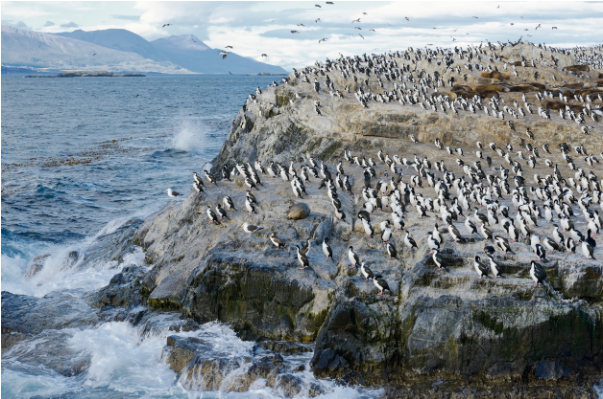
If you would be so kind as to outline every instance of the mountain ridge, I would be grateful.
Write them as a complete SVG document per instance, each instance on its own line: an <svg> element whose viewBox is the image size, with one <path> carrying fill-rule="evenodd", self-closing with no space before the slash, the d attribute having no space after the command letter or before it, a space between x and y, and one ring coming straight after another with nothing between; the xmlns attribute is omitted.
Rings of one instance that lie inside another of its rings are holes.
<svg viewBox="0 0 603 399"><path fill-rule="evenodd" d="M204 74L254 74L267 72L274 74L287 73L282 67L266 64L231 52L225 60L217 54L219 50L211 48L191 34L185 35L176 35L165 38L149 41L134 33L124 29L111 29L87 32L80 29L75 31L50 34L9 27L2 27L2 63L11 67L28 67L59 70L73 70L92 71L105 70L113 72L133 72L179 74L199 73Z"/></svg>

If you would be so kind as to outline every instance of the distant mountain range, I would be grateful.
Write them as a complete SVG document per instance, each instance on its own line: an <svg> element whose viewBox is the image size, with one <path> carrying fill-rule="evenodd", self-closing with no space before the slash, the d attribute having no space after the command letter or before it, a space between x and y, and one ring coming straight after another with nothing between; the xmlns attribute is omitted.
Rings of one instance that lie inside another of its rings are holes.
<svg viewBox="0 0 603 399"><path fill-rule="evenodd" d="M212 74L253 74L267 72L273 74L287 73L283 68L263 63L230 52L225 60L217 54L220 50L211 48L192 35L173 36L149 42L140 36L124 29L114 29L86 32L81 30L55 34L48 34L10 27L2 27L2 42L1 46L3 71L14 70L6 67L25 67L40 71L48 70L61 71L65 70L127 72L150 72L170 74L189 74L193 73Z"/></svg>

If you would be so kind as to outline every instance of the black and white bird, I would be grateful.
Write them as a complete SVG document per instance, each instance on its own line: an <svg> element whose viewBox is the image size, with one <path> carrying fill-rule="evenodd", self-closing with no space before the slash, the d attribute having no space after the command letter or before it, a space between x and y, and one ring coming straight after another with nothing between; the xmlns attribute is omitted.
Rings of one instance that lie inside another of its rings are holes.
<svg viewBox="0 0 603 399"><path fill-rule="evenodd" d="M365 266L365 262L362 262L360 269L362 276L363 274L364 280L365 281L369 281L367 280L372 279L376 276L374 274L368 266Z"/></svg>
<svg viewBox="0 0 603 399"><path fill-rule="evenodd" d="M172 198L175 198L179 196L182 196L182 194L171 190L171 188L167 188L169 189L166 189L168 196Z"/></svg>
<svg viewBox="0 0 603 399"><path fill-rule="evenodd" d="M225 196L223 199L224 206L228 209L234 210L236 211L234 203L230 196Z"/></svg>
<svg viewBox="0 0 603 399"><path fill-rule="evenodd" d="M301 251L299 246L297 245L295 245L295 246L297 250L297 259L301 267L298 269L302 270L311 267L307 258Z"/></svg>
<svg viewBox="0 0 603 399"><path fill-rule="evenodd" d="M249 234L254 233L258 231L263 229L263 227L258 226L249 224L248 222L244 222L241 226L245 232Z"/></svg>
<svg viewBox="0 0 603 399"><path fill-rule="evenodd" d="M282 248L285 248L286 244L279 238L277 236L275 232L272 232L269 237L270 240L275 247L275 248L273 249L278 250Z"/></svg>
<svg viewBox="0 0 603 399"><path fill-rule="evenodd" d="M436 239L433 237L433 233L430 231L429 233L428 231L427 244L427 245L431 252L428 254L431 255L435 250L439 250L440 246L440 242Z"/></svg>
<svg viewBox="0 0 603 399"><path fill-rule="evenodd" d="M328 260L330 257L333 262L334 262L332 249L328 243L328 238L324 238L322 246L323 252L324 253L326 257L325 260Z"/></svg>
<svg viewBox="0 0 603 399"><path fill-rule="evenodd" d="M432 255L432 258L435 264L438 268L438 271L442 269L442 268L446 269L447 267L445 260L439 252L439 250L435 250Z"/></svg>
<svg viewBox="0 0 603 399"><path fill-rule="evenodd" d="M248 215L251 215L252 213L256 213L254 203L248 198L246 199L245 206L248 211Z"/></svg>
<svg viewBox="0 0 603 399"><path fill-rule="evenodd" d="M491 255L486 255L490 263L490 266L492 273L495 276L492 278L496 279L499 276L503 277L500 271L500 267L498 264Z"/></svg>
<svg viewBox="0 0 603 399"><path fill-rule="evenodd" d="M389 242L386 245L386 249L388 254L390 258L389 259L397 258L397 251L393 243Z"/></svg>
<svg viewBox="0 0 603 399"><path fill-rule="evenodd" d="M381 275L376 275L378 276L373 277L373 282L374 284L380 291L377 295L381 296L384 292L385 291L392 293L391 289L390 289L388 284L383 278Z"/></svg>
<svg viewBox="0 0 603 399"><path fill-rule="evenodd" d="M222 220L224 218L229 219L226 212L223 207L219 204L217 204L216 209L217 214L219 218L219 220Z"/></svg>
<svg viewBox="0 0 603 399"><path fill-rule="evenodd" d="M207 206L206 213L209 219L210 219L210 223L214 224L219 225L220 223L216 214L211 208L210 206Z"/></svg>
<svg viewBox="0 0 603 399"><path fill-rule="evenodd" d="M585 259L591 259L595 260L594 253L594 249L586 240L582 240L581 245L583 253L585 257Z"/></svg>
<svg viewBox="0 0 603 399"><path fill-rule="evenodd" d="M474 268L478 275L477 280L481 280L483 276L487 277L489 273L489 268L482 262L480 257L479 256L475 256L474 263Z"/></svg>
<svg viewBox="0 0 603 399"><path fill-rule="evenodd" d="M537 287L538 283L542 283L544 286L544 282L546 279L546 273L543 267L538 263L534 261L531 262L530 273L530 277L534 280L535 284L534 283L533 288Z"/></svg>
<svg viewBox="0 0 603 399"><path fill-rule="evenodd" d="M418 250L418 247L414 239L411 237L409 232L407 231L406 230L405 235L403 240L406 247L410 247L408 251L412 251L413 248L417 248Z"/></svg>
<svg viewBox="0 0 603 399"><path fill-rule="evenodd" d="M355 268L360 262L358 255L354 252L353 247L354 246L349 246L348 251L348 260L349 258L351 265L348 267Z"/></svg>

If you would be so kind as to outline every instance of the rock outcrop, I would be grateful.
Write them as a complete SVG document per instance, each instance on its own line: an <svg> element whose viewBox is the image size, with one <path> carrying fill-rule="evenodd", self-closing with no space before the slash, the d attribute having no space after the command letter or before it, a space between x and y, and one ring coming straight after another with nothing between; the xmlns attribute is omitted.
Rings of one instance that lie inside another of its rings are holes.
<svg viewBox="0 0 603 399"><path fill-rule="evenodd" d="M350 180L351 192L337 188L345 220L337 221L323 179L310 177L302 199L293 198L291 182L261 174L262 183L253 192L258 201L255 214L245 210L246 188L242 175L207 186L199 196L194 190L181 202L173 201L143 222L132 241L142 246L152 271L128 271L132 277L120 276L92 299L97 306L145 302L154 310L179 310L199 323L217 320L231 325L242 338L263 342L264 347L278 352L275 342L314 343L314 352L310 365L316 377L340 379L342 383L391 386L388 397L453 397L469 387L476 397L491 397L497 392L512 397L594 397L592 385L603 372L603 269L600 248L595 251L596 259L583 260L580 252L556 251L542 260L547 282L533 289L529 262L538 258L525 238L511 243L513 253L495 253L503 278L477 280L472 260L477 253L484 257L484 245L495 245L478 234L471 234L462 224L475 210L465 208L452 223L461 230L462 242L453 241L437 211L428 209L422 218L407 196L403 198L405 227L419 244L418 250L406 251L402 232L394 231L390 240L399 251L392 260L381 243L381 222L392 219L392 209L386 205L369 215L375 236L367 238L362 222L357 216L365 201L361 194L366 179L361 166L341 164ZM542 158L560 166L565 185L573 174L558 147L565 142L570 150L581 144L586 152L572 154L574 166L603 178L602 166L586 155L603 149L601 123L588 121L587 136L574 121L554 115L547 119L535 114L509 120L437 104L438 112L394 101L370 101L365 109L350 93L341 96L325 94L327 74L342 93L345 86L381 94L395 89L391 80L374 74L356 79L318 70L309 74L322 88L318 93L299 76L291 75L287 84L267 89L238 114L219 156L213 161L212 171L218 176L223 168L260 160L266 168L271 161L299 169L314 157L336 178L338 161L343 161L344 152L375 161L375 178L367 180L372 188L379 179L388 182L384 191L389 194L392 168L378 158L379 151L411 160L397 165L404 184L418 169L443 179L443 174L420 160L438 161L467 184L490 186L484 175L501 176L502 168L518 167L488 147L489 142L506 151L525 169L526 186L532 185L531 173L539 176L536 187L550 183L552 172ZM576 56L551 52L528 44L521 44L496 52L487 48L478 61L492 68L519 61L516 72L483 75L458 56L440 76L445 83L454 76L458 85L444 84L432 98L499 98L500 107L522 101L525 93L535 109L544 103L536 94L562 96L567 107L580 106L588 94L591 108L602 105L597 89L599 70L559 69L576 64ZM172 337L166 342L170 365L189 389L212 390L225 385L224 377L237 367L247 370L236 383L231 380L226 391L245 390L256 378L265 378L272 387L282 384L283 396L295 396L300 385L276 357L257 362L243 357L203 358L203 339ZM412 72L414 81L399 80L411 86L444 67L423 57L413 60L401 58L394 59L407 76ZM357 267L351 267L346 252L350 245L371 270L389 282L390 291L381 296L372 281L365 281ZM434 223L440 223L441 253L448 267L438 271L426 247L427 233L434 230ZM229 195L236 207L217 223L210 223L205 210L222 202ZM533 168L528 167L523 156L507 148L507 143L530 156L527 144L540 148L547 143L552 153L542 153ZM432 145L437 138L444 145L466 150L455 164L444 150ZM423 186L412 186L416 195L439 198L423 172ZM541 218L529 230L543 238L552 234L551 224ZM585 233L585 216L576 202L568 201L577 225ZM516 211L509 192L490 200L507 207L513 219ZM300 269L293 244L303 248L311 268ZM304 201L303 218L287 218L291 206ZM286 245L285 250L275 248L267 237L273 231ZM328 237L334 259L325 258L320 247ZM263 228L251 234L240 228L245 221ZM537 68L522 65L521 57L537 59ZM495 235L507 236L501 225L490 226ZM537 206L543 205L534 193L526 192ZM460 192L451 185L448 202ZM474 153L478 141L483 143L482 155ZM528 127L534 135L533 141L524 133ZM321 115L317 115L315 102L319 102ZM410 166L418 156L417 170ZM552 56L558 67L549 65Z"/></svg>

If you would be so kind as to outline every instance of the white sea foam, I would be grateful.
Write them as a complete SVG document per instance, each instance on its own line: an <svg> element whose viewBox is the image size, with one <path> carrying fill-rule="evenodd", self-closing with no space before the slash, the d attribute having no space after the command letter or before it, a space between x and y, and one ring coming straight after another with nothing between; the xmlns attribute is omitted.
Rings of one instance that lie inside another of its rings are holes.
<svg viewBox="0 0 603 399"><path fill-rule="evenodd" d="M171 148L184 151L197 151L206 147L207 147L208 139L207 135L208 129L202 122L189 119L182 119L175 128L176 134L171 138L170 147Z"/></svg>

